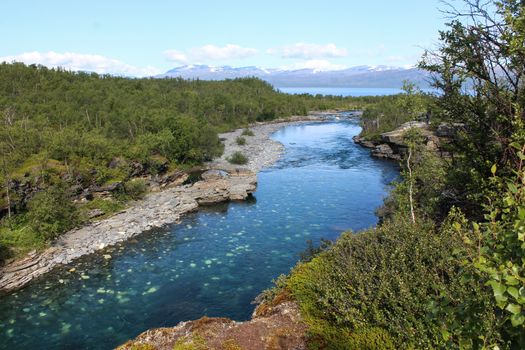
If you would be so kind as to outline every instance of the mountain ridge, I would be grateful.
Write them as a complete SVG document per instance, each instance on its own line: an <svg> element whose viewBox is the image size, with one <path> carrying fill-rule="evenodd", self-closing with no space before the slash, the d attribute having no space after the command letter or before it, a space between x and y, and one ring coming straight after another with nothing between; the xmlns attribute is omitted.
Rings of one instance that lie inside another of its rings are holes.
<svg viewBox="0 0 525 350"><path fill-rule="evenodd" d="M296 69L263 68L255 66L236 67L226 66L186 65L171 69L165 73L156 76L156 78L175 78L209 80L221 80L248 77L256 77L266 81L277 87L332 87L377 88L402 88L404 80L408 80L423 88L429 88L429 76L427 72L414 67L408 68L381 65L377 66L361 65L339 70L320 70L308 68Z"/></svg>

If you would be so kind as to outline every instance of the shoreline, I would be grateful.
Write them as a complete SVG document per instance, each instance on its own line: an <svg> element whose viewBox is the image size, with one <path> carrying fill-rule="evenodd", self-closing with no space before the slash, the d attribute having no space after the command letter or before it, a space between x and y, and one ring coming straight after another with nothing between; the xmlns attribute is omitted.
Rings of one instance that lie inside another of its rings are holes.
<svg viewBox="0 0 525 350"><path fill-rule="evenodd" d="M203 169L202 180L185 186L179 179L159 192L151 192L143 199L134 203L128 208L105 219L93 222L65 233L42 252L33 252L21 259L0 267L0 293L9 293L24 287L33 280L58 267L71 263L76 259L96 252L108 247L127 240L145 231L179 222L184 214L195 211L202 206L228 201L244 200L256 190L258 171L275 163L281 156L285 146L270 138L271 134L284 127L312 122L323 122L327 116L338 112L314 112L306 116L291 117L285 120L275 120L268 123L256 123L249 126L255 136L246 136L247 144L239 147L236 143L236 139L244 129L237 129L230 132L219 134L225 145L224 153L221 157L204 164ZM226 158L236 151L242 151L248 158L248 164L241 166L230 164Z"/></svg>

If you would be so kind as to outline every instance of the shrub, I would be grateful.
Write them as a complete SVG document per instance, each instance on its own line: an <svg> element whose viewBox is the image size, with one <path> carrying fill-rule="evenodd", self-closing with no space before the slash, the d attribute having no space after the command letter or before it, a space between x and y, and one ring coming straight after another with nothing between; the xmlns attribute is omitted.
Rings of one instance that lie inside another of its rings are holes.
<svg viewBox="0 0 525 350"><path fill-rule="evenodd" d="M36 194L28 203L28 210L27 217L30 225L35 232L46 240L50 240L55 238L62 233L76 226L79 222L79 214L77 209L71 201L64 187L60 186L54 186Z"/></svg>
<svg viewBox="0 0 525 350"><path fill-rule="evenodd" d="M246 143L246 139L243 137L240 136L236 138L236 143L239 145L245 145Z"/></svg>
<svg viewBox="0 0 525 350"><path fill-rule="evenodd" d="M254 136L254 134L252 130L247 128L245 129L244 129L241 135L242 136Z"/></svg>
<svg viewBox="0 0 525 350"><path fill-rule="evenodd" d="M200 335L196 334L192 334L191 336L187 335L182 337L178 339L174 346L173 350L204 350L209 349L206 340Z"/></svg>
<svg viewBox="0 0 525 350"><path fill-rule="evenodd" d="M330 248L306 263L300 264L293 270L286 287L297 301L304 317L310 328L311 342L325 348L341 349L364 348L381 348L380 344L392 344L391 348L411 348L456 347L458 339L446 338L442 333L443 316L432 312L432 305L440 295L446 295L449 300L475 300L480 329L468 340L474 348L479 334L490 334L493 340L498 338L498 333L492 317L493 307L489 300L490 296L481 282L463 283L459 252L466 252L462 239L446 230L438 231L430 223L422 222L411 224L408 218L395 217L384 223L381 227L357 234L346 233ZM377 346L362 347L363 342Z"/></svg>
<svg viewBox="0 0 525 350"><path fill-rule="evenodd" d="M234 153L227 159L230 163L235 164L242 165L247 163L248 162L248 158L243 154L240 152L238 151Z"/></svg>
<svg viewBox="0 0 525 350"><path fill-rule="evenodd" d="M143 198L147 191L147 186L146 182L142 179L132 179L124 184L124 189L125 195L134 200L137 200Z"/></svg>

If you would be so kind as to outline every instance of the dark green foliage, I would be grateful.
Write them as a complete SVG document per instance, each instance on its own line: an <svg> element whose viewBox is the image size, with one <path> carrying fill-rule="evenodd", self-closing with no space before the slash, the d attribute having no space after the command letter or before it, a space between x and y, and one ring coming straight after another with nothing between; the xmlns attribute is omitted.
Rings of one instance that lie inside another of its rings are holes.
<svg viewBox="0 0 525 350"><path fill-rule="evenodd" d="M411 224L408 217L395 217L376 229L355 234L346 233L329 249L321 253L310 262L296 266L288 280L287 287L298 302L309 326L314 343L323 343L329 348L349 349L354 348L352 342L364 336L377 339L377 344L385 343L387 348L412 348L453 347L457 345L442 336L441 319L433 315L431 306L436 297L444 290L452 300L485 299L484 307L477 311L485 322L478 325L479 330L494 336L494 323L490 316L493 311L489 298L481 292L483 286L474 282L466 286L461 283L461 266L459 260L451 259L453 253L466 255L468 251L460 237L449 231L437 231L429 221Z"/></svg>
<svg viewBox="0 0 525 350"><path fill-rule="evenodd" d="M228 159L228 161L233 164L242 165L247 163L248 162L248 158L242 153L238 151L235 151Z"/></svg>
<svg viewBox="0 0 525 350"><path fill-rule="evenodd" d="M490 186L487 180L490 176L489 168L496 163L508 176L512 166L516 167L520 161L510 143L516 140L517 132L523 137L523 127L521 123L525 120L525 91L523 81L525 77L525 48L523 44L525 37L525 7L522 0L506 0L493 2L484 2L465 0L466 8L471 9L465 14L450 8L454 18L448 25L446 30L440 32L441 45L438 50L427 52L420 66L432 72L435 78L434 85L443 92L437 102L442 120L464 124L450 150L455 154L454 161L448 174L449 193L456 204L469 216L479 215L486 200L485 190ZM468 23L462 20L468 16Z"/></svg>
<svg viewBox="0 0 525 350"><path fill-rule="evenodd" d="M419 119L426 120L426 113L434 109L433 104L436 102L434 97L417 90L413 84L405 81L404 86L405 93L391 96L385 96L381 99L365 108L361 121L363 129L360 136L370 140L375 140L379 139L380 134L394 129L406 122Z"/></svg>
<svg viewBox="0 0 525 350"><path fill-rule="evenodd" d="M400 348L395 346L392 337L383 329L374 327L358 329L352 331L346 328L340 327L336 327L326 324L321 327L317 326L310 330L310 338L308 342L309 349L343 350L395 350ZM320 331L318 334L316 331Z"/></svg>
<svg viewBox="0 0 525 350"><path fill-rule="evenodd" d="M525 236L523 232L525 213L523 162L525 158L525 91L523 82L525 78L525 4L518 0L503 0L492 3L466 0L468 10L466 14L451 10L455 16L446 30L440 33L441 45L437 51L427 53L421 65L435 74L434 85L444 92L437 102L444 118L452 122L459 122L463 125L451 146L454 156L447 170L445 185L449 203L459 208L463 216L455 220L454 227L465 239L466 243L476 248L476 253L465 260L465 266L474 267L476 272L467 279L478 281L485 280L490 289L489 293L500 309L491 316L499 323L501 332L510 347L521 348L525 347ZM440 305L451 318L446 326L456 332L455 320L469 318L476 319L476 312L466 312L464 308L452 307L445 302ZM484 345L492 345L484 334ZM466 86L470 89L468 94L463 93ZM468 23L461 20L468 15ZM470 332L475 332L476 328L471 326Z"/></svg>
<svg viewBox="0 0 525 350"><path fill-rule="evenodd" d="M237 137L236 139L236 143L239 145L245 145L246 143L246 139L243 137Z"/></svg>
<svg viewBox="0 0 525 350"><path fill-rule="evenodd" d="M242 136L254 136L254 135L253 131L247 128L248 129L244 129L241 135Z"/></svg>
<svg viewBox="0 0 525 350"><path fill-rule="evenodd" d="M411 181L412 185L415 215L436 221L440 222L447 217L450 206L443 194L446 188L445 184L446 180L447 162L437 154L427 150L421 140L421 136L417 130L412 129L407 132L405 137L412 150L411 162L412 178L409 180L409 172L407 166L406 157L400 163L402 176L405 179L395 184L385 201L383 206L377 210L377 214L383 219L387 218L396 212L407 213L410 211L409 196L409 186Z"/></svg>
<svg viewBox="0 0 525 350"><path fill-rule="evenodd" d="M325 250L329 248L333 243L333 241L327 240L322 238L319 246L314 245L312 240L307 240L307 247L304 251L299 254L301 263L302 262L308 262L311 260L320 253Z"/></svg>
<svg viewBox="0 0 525 350"><path fill-rule="evenodd" d="M137 200L143 198L147 191L147 186L145 181L141 179L134 179L129 181L124 184L124 194L130 198L134 200Z"/></svg>
<svg viewBox="0 0 525 350"><path fill-rule="evenodd" d="M46 240L51 240L55 238L61 233L74 227L79 223L79 214L77 209L71 201L65 189L60 186L51 187L44 191L37 193L28 203L28 207L27 220L32 229L40 236Z"/></svg>

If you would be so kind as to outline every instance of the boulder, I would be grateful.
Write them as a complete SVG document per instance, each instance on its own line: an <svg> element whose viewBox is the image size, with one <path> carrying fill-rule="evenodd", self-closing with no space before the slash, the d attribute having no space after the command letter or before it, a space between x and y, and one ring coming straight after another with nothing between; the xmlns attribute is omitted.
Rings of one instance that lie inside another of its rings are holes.
<svg viewBox="0 0 525 350"><path fill-rule="evenodd" d="M374 148L376 147L376 143L373 142L365 139L357 135L353 137L353 141L358 144L366 148Z"/></svg>
<svg viewBox="0 0 525 350"><path fill-rule="evenodd" d="M92 192L113 192L122 189L123 185L122 182L118 181L112 183L100 186L95 186L92 188Z"/></svg>
<svg viewBox="0 0 525 350"><path fill-rule="evenodd" d="M238 322L225 318L214 318L206 317L193 321L182 322L174 327L152 329L144 332L116 349L120 350L147 348L166 350L186 346L190 348L194 338L205 344L203 348L212 349L241 349L252 350L267 349L282 350L293 349L298 350L307 349L307 326L302 319L297 303L286 301L277 304L266 306L263 313L255 313L250 321Z"/></svg>
<svg viewBox="0 0 525 350"><path fill-rule="evenodd" d="M435 134L439 137L447 138L451 138L455 137L458 131L465 128L465 125L462 123L441 123L437 128Z"/></svg>
<svg viewBox="0 0 525 350"><path fill-rule="evenodd" d="M97 208L96 209L90 210L87 214L88 218L91 219L104 215L106 213L102 210Z"/></svg>
<svg viewBox="0 0 525 350"><path fill-rule="evenodd" d="M405 132L412 128L418 128L423 135L426 136L431 134L431 132L428 128L428 126L425 122L413 121L405 123L400 126L392 131L381 134L381 140L386 143L394 144L399 145L405 145L404 136Z"/></svg>
<svg viewBox="0 0 525 350"><path fill-rule="evenodd" d="M400 160L401 158L399 154L394 153L393 149L387 144L378 144L372 151L372 155L379 158L385 158L389 159Z"/></svg>
<svg viewBox="0 0 525 350"><path fill-rule="evenodd" d="M208 181L221 180L226 178L230 176L229 175L228 173L222 170L217 170L213 169L215 170L208 170L201 174L201 179L205 181Z"/></svg>

